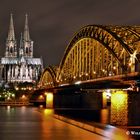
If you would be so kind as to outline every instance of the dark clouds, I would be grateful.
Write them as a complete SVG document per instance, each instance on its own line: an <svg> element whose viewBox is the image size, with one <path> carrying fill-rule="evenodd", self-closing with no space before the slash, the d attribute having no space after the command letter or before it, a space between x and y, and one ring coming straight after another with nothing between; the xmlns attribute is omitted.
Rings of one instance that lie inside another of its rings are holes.
<svg viewBox="0 0 140 140"><path fill-rule="evenodd" d="M7 35L9 24L9 18L11 11L14 15L14 21L15 27L16 37L19 43L20 32L23 32L25 16L26 13L28 13L29 17L30 36L34 42L34 57L38 57L42 56L44 61L44 65L58 65L60 62L63 55L65 49L67 45L71 39L74 33L82 27L88 24L112 24L131 25L133 24L140 25L140 1L138 0L23 0L25 1L19 0L0 0L0 54L2 57L5 50L5 42Z"/></svg>

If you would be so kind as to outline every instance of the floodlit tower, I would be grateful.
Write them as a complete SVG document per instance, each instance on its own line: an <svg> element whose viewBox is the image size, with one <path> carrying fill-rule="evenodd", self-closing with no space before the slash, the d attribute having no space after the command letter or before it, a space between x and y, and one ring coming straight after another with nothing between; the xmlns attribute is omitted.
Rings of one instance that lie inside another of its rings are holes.
<svg viewBox="0 0 140 140"><path fill-rule="evenodd" d="M24 56L27 57L31 57L32 59L33 55L33 42L30 38L29 28L28 23L28 16L26 13L25 18L25 23L23 36L23 40L24 52Z"/></svg>
<svg viewBox="0 0 140 140"><path fill-rule="evenodd" d="M10 20L10 24L9 28L8 35L6 42L6 48L5 57L17 57L17 45L15 37L14 27L13 20L13 15L11 14Z"/></svg>

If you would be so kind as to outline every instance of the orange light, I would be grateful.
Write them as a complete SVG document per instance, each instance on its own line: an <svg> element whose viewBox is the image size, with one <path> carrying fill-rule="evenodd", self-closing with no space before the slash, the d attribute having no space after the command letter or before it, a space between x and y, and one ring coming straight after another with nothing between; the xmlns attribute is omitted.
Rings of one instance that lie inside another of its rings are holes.
<svg viewBox="0 0 140 140"><path fill-rule="evenodd" d="M22 99L25 99L26 96L24 95L22 95Z"/></svg>
<svg viewBox="0 0 140 140"><path fill-rule="evenodd" d="M116 91L112 93L111 98L111 124L123 125L127 125L128 119L128 110L127 112L128 108L128 95L126 91L125 91L119 90L121 91Z"/></svg>
<svg viewBox="0 0 140 140"><path fill-rule="evenodd" d="M39 98L40 100L44 99L43 95L40 95Z"/></svg>
<svg viewBox="0 0 140 140"><path fill-rule="evenodd" d="M133 63L129 63L129 66L133 65L131 64Z"/></svg>
<svg viewBox="0 0 140 140"><path fill-rule="evenodd" d="M53 106L53 93L48 93L50 92L46 93L46 107L48 108L52 108Z"/></svg>

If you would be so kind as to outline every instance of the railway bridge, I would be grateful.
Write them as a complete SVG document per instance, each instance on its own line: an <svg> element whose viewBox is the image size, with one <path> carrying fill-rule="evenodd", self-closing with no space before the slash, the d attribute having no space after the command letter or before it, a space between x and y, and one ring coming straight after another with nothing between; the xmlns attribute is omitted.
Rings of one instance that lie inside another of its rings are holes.
<svg viewBox="0 0 140 140"><path fill-rule="evenodd" d="M38 84L38 89L35 94L38 95L44 94L49 97L50 92L54 94L53 104L50 105L56 108L78 108L88 110L100 110L103 108L107 108L109 107L111 111L110 116L110 123L117 125L140 125L139 119L134 120L133 118L137 118L140 117L140 110L139 112L140 100L139 90L140 84L140 26L131 26L93 25L89 25L82 28L75 33L70 42L66 48L63 56L59 66L50 66L45 69L41 76L40 80Z"/></svg>

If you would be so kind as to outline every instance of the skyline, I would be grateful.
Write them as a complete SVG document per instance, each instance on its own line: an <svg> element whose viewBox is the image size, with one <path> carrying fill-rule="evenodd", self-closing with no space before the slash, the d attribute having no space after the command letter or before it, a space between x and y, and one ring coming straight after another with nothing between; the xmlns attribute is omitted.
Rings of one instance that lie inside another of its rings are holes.
<svg viewBox="0 0 140 140"><path fill-rule="evenodd" d="M73 36L78 30L84 26L91 24L100 24L111 25L109 24L118 25L140 25L139 5L140 3L138 0L129 0L131 1L123 0L110 0L106 3L104 3L100 0L95 0L79 1L81 0L73 1L75 0L67 1L63 0L59 1L46 0L48 1L42 0L43 1L35 0L37 1L29 0L22 1L14 0L12 1L4 0L0 6L0 57L4 56L6 39L7 37L9 26L10 14L12 13L13 15L15 31L15 35L17 40L18 46L20 41L20 33L24 31L25 16L26 12L28 15L30 35L31 38L34 42L34 57L38 57L42 56L45 67L49 65L59 65L62 58L65 50L70 41Z"/></svg>

